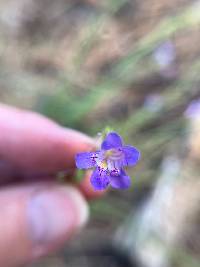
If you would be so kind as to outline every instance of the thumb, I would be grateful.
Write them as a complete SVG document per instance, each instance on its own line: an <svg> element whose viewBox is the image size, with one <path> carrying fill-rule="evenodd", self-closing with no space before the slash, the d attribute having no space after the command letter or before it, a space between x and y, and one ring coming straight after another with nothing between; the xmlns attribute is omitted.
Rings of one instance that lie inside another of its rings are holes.
<svg viewBox="0 0 200 267"><path fill-rule="evenodd" d="M55 250L59 247L75 233L79 229L84 225L88 217L88 207L80 193L75 188L68 186L65 187L53 184L36 184L38 185L25 186L18 188L8 188L0 190L0 266L15 267L28 263Z"/></svg>

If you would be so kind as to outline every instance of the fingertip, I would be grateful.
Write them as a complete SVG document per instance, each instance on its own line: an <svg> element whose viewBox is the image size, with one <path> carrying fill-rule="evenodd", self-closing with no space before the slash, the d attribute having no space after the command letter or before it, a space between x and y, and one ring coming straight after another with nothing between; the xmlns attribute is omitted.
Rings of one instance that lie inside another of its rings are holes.
<svg viewBox="0 0 200 267"><path fill-rule="evenodd" d="M6 189L0 191L0 233L1 237L0 242L0 266L10 266L8 267L19 266L34 261L41 257L53 252L57 250L77 232L84 226L88 219L89 211L87 203L81 193L75 188L71 186L63 186L53 183L39 183L27 186L9 187ZM10 250L11 245L14 249Z"/></svg>
<svg viewBox="0 0 200 267"><path fill-rule="evenodd" d="M53 174L59 171L75 167L75 155L80 152L85 151L89 151L95 149L95 143L93 139L86 135L75 130L62 127L53 121L37 113L20 110L6 106L0 105L0 128L1 136L0 140L1 158L5 161L10 162L18 169L22 170L26 174L38 173L47 174Z"/></svg>
<svg viewBox="0 0 200 267"><path fill-rule="evenodd" d="M72 139L73 141L74 142L79 145L82 144L83 146L83 148L87 148L94 149L96 145L95 144L95 140L91 137L83 133L73 129L67 128L63 128L66 133L66 135L67 139L71 141ZM81 148L82 150L82 147Z"/></svg>
<svg viewBox="0 0 200 267"><path fill-rule="evenodd" d="M96 148L95 140L93 138L86 135L78 131L72 129L64 128L64 134L63 139L64 143L64 147L63 147L70 156L70 157L74 162L74 167L75 165L75 156L76 158L77 153L91 151L95 150Z"/></svg>
<svg viewBox="0 0 200 267"><path fill-rule="evenodd" d="M32 254L32 259L37 259L42 256L46 255L56 250L63 245L66 241L70 240L74 233L79 232L85 225L88 220L89 216L89 209L87 204L84 198L77 189L72 186L57 186L52 189L47 191L43 191L39 193L33 198L31 200L29 207L28 214L29 218L30 232L32 236L31 239L34 244Z"/></svg>

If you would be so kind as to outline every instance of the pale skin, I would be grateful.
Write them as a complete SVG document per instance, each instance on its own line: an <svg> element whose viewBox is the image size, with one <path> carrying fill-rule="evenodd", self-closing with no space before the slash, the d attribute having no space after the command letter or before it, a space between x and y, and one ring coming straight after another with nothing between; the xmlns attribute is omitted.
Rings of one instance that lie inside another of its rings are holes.
<svg viewBox="0 0 200 267"><path fill-rule="evenodd" d="M94 191L91 186L89 180L90 174L87 174L81 183L77 185L59 184L55 179L59 170L70 170L71 174L75 168L74 161L75 153L94 150L95 145L92 139L83 134L73 130L64 128L52 121L38 114L32 112L24 111L1 104L0 107L0 184L1 182L0 194L0 266L15 267L31 262L58 249L74 235L86 223L88 216L86 199L92 199L102 195L103 191ZM46 212L46 218L51 218L52 215L48 205L52 207L54 217L50 222L50 226L46 227L40 225L42 220L47 221L42 214ZM61 217L56 222L56 214ZM44 199L50 200L43 204Z"/></svg>

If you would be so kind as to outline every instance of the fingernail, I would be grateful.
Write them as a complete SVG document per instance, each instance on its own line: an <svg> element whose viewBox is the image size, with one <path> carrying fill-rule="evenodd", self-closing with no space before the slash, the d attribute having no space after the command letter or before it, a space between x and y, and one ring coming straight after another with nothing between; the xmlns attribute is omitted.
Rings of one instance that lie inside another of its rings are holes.
<svg viewBox="0 0 200 267"><path fill-rule="evenodd" d="M27 212L28 218L28 227L30 238L36 248L41 247L45 248L45 246L55 242L61 238L63 239L67 239L75 229L81 228L86 222L88 218L88 208L86 202L77 190L73 188L67 187L69 188L60 188L56 190L49 190L38 192L34 195L33 195L28 204L28 208Z"/></svg>

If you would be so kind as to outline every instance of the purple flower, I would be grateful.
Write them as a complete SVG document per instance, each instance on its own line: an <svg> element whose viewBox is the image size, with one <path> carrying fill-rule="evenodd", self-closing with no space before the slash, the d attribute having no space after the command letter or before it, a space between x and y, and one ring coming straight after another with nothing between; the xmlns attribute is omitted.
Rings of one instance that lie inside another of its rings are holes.
<svg viewBox="0 0 200 267"><path fill-rule="evenodd" d="M107 134L105 139L101 145L101 150L94 152L86 152L80 153L76 155L76 166L80 169L84 169L95 168L90 180L93 187L97 190L102 190L106 188L110 184L114 188L121 189L125 189L130 187L131 181L130 177L126 173L123 168L127 166L134 166L138 161L140 156L140 152L135 148L131 146L127 145L123 145L122 139L116 132L111 132Z"/></svg>
<svg viewBox="0 0 200 267"><path fill-rule="evenodd" d="M170 41L167 41L163 43L154 51L153 56L155 60L160 67L166 67L172 64L174 61L176 57L176 53L174 44Z"/></svg>
<svg viewBox="0 0 200 267"><path fill-rule="evenodd" d="M190 103L185 112L185 116L190 119L199 119L200 117L200 99L195 99L197 100L194 100Z"/></svg>

